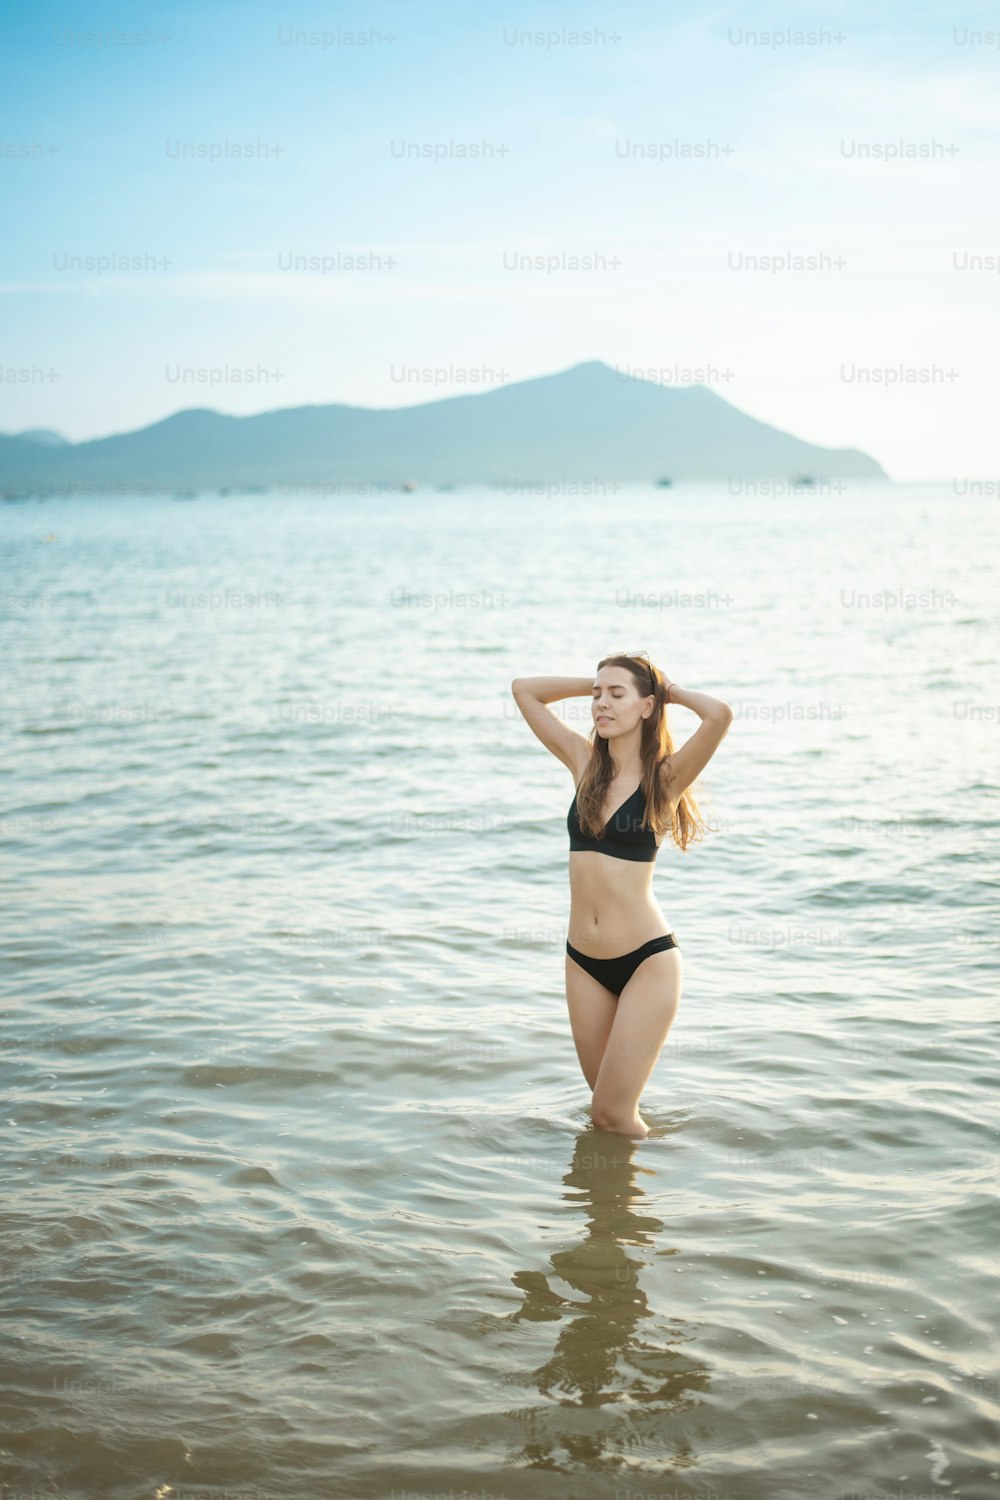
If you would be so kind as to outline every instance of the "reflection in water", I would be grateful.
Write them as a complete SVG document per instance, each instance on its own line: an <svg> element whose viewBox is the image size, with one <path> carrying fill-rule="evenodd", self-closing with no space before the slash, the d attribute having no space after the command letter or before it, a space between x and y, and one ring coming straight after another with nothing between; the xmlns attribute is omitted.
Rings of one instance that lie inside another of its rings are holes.
<svg viewBox="0 0 1000 1500"><path fill-rule="evenodd" d="M519 1271L511 1280L524 1294L523 1304L504 1322L551 1322L559 1325L552 1354L531 1376L541 1395L550 1398L558 1409L616 1407L599 1422L592 1416L568 1429L553 1407L524 1409L516 1414L529 1430L519 1461L542 1466L620 1464L622 1449L647 1460L657 1451L670 1458L662 1469L696 1465L689 1419L672 1433L663 1413L681 1413L698 1404L710 1376L707 1365L686 1355L681 1348L695 1337L696 1329L689 1317L666 1318L651 1308L639 1281L649 1255L635 1252L649 1246L655 1255L670 1254L654 1238L665 1227L661 1219L639 1211L644 1194L633 1158L638 1142L589 1127L578 1138L563 1200L578 1207L587 1227L579 1243L551 1254L552 1277L538 1270ZM656 1424L643 1434L643 1412L656 1412Z"/></svg>

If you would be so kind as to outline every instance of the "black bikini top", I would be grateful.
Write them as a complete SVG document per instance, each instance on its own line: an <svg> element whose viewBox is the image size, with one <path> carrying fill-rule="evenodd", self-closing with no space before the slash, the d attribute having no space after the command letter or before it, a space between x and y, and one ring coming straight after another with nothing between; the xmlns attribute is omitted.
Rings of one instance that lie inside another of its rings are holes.
<svg viewBox="0 0 1000 1500"><path fill-rule="evenodd" d="M640 824L645 811L645 796L641 785L616 811L607 824L603 838L599 839L583 834L578 817L576 793L570 806L567 821L571 851L591 851L626 860L648 862L655 861L658 851L655 834L652 829L641 829Z"/></svg>

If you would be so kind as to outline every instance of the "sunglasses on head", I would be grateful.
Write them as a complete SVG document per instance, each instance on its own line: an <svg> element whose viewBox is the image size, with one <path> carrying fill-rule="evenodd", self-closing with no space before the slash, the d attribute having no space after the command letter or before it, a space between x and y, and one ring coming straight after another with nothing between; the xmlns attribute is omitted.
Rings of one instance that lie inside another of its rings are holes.
<svg viewBox="0 0 1000 1500"><path fill-rule="evenodd" d="M644 650L638 651L625 651L613 654L641 661L652 671L652 664L650 660L648 652Z"/></svg>

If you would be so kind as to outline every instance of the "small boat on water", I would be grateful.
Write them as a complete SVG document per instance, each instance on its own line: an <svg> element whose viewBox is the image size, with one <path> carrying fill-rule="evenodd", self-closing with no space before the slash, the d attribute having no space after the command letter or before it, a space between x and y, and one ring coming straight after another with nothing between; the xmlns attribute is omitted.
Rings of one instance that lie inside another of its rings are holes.
<svg viewBox="0 0 1000 1500"><path fill-rule="evenodd" d="M657 487L667 488L672 486L673 480L669 477L661 477L656 482Z"/></svg>

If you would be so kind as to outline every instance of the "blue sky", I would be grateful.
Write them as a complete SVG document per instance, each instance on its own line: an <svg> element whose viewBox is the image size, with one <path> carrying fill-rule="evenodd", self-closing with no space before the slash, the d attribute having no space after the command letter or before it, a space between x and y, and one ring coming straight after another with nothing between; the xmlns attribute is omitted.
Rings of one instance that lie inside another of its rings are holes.
<svg viewBox="0 0 1000 1500"><path fill-rule="evenodd" d="M2 431L53 425L75 440L131 429L192 405L239 413L318 402L396 406L553 371L590 358L681 384L700 374L729 401L812 442L866 448L898 479L1000 476L995 393L1000 273L985 268L1000 257L996 191L1000 47L975 33L1000 32L1000 11L891 3L801 14L765 5L494 5L394 3L284 6L210 1L157 7L38 5L6 20L1 74L5 231L2 247ZM372 257L368 269L296 269L303 257ZM412 152L484 147L486 155L429 160ZM96 271L82 257L129 257L130 268ZM897 144L930 156L887 160L873 153ZM813 269L774 267L779 257L813 257ZM234 157L247 142L267 151Z"/></svg>

